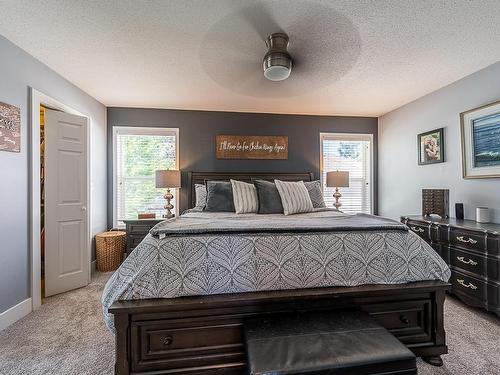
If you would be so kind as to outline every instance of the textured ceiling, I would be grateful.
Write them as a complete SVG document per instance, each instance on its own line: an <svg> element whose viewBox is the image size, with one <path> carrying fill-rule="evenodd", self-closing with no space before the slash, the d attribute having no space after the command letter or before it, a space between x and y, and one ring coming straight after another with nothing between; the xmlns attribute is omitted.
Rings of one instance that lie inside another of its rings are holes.
<svg viewBox="0 0 500 375"><path fill-rule="evenodd" d="M123 106L258 112L378 116L500 60L500 0L467 1L437 0L365 0L323 1L301 0L253 1L225 0L132 1L122 0L94 1L59 0L0 0L0 33L106 105ZM295 65L289 80L282 82L267 82L262 75L261 60L266 51L264 40L267 33L283 31L290 35L290 49Z"/></svg>

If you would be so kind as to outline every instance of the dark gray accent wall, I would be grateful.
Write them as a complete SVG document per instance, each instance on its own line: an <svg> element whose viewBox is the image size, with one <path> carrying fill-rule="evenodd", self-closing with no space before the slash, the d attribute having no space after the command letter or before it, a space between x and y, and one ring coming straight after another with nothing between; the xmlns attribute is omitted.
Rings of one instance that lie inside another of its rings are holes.
<svg viewBox="0 0 500 375"><path fill-rule="evenodd" d="M239 171L252 172L313 172L316 178L320 178L320 145L319 138L321 132L360 133L373 134L374 138L375 212L377 211L377 118L359 117L289 115L225 112L194 111L155 109L123 108L109 107L107 111L108 127L108 195L108 225L112 225L112 140L112 130L113 126L160 127L179 128L180 168L183 172L180 206L181 210L187 208L188 203L187 190L187 171L208 172L212 171L219 172L223 171L232 172ZM289 137L289 160L216 160L215 155L215 136L220 134L237 135L284 135Z"/></svg>

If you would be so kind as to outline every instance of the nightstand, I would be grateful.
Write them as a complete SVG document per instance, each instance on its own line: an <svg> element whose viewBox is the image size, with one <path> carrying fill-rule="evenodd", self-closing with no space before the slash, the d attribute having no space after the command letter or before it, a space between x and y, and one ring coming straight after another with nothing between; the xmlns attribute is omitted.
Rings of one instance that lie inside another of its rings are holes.
<svg viewBox="0 0 500 375"><path fill-rule="evenodd" d="M133 220L123 220L126 226L125 230L126 232L126 251L127 255L140 243L154 226L165 219L135 219Z"/></svg>

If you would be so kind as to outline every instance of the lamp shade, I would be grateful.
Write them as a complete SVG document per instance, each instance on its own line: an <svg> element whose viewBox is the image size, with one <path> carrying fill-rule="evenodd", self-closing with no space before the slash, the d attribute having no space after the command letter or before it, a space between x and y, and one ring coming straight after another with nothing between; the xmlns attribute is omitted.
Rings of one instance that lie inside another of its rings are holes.
<svg viewBox="0 0 500 375"><path fill-rule="evenodd" d="M328 187L349 187L349 172L347 171L334 171L330 172L327 172L327 176L326 181Z"/></svg>
<svg viewBox="0 0 500 375"><path fill-rule="evenodd" d="M155 173L155 178L156 188L181 188L181 174L179 170L157 170Z"/></svg>

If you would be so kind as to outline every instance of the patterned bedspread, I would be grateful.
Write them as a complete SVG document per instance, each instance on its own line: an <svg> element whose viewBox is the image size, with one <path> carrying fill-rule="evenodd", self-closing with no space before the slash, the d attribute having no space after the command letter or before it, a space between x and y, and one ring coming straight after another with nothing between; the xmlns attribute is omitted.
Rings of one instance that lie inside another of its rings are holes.
<svg viewBox="0 0 500 375"><path fill-rule="evenodd" d="M426 280L437 280L448 281L450 274L448 266L431 247L411 231L390 229L377 231L370 230L348 231L257 233L218 233L177 235L160 238L149 234L133 251L109 280L103 293L102 302L106 324L113 331L112 317L107 311L108 307L116 300L156 298L172 298L184 296L336 286L354 286L366 284L395 284ZM211 220L227 219L227 214L202 213L211 216Z"/></svg>

